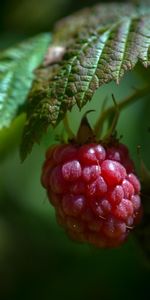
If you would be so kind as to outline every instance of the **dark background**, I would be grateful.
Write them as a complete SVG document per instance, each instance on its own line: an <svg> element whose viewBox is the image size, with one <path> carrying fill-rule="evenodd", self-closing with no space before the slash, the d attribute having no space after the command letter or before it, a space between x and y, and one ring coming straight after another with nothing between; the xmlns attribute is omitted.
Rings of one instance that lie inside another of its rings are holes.
<svg viewBox="0 0 150 300"><path fill-rule="evenodd" d="M0 167L0 299L30 300L37 299L84 299L88 300L95 299L99 300L120 299L147 299L146 293L149 293L149 279L150 271L148 263L136 239L132 235L126 244L117 249L109 250L96 249L90 246L77 244L69 240L61 228L57 225L53 209L49 204L45 192L40 184L40 173L46 147L51 143L55 133L51 129L43 139L40 146L35 146L33 152L25 162L21 165L18 150L15 146L20 140L24 117L21 116L12 127L11 131L0 132L0 137L5 135L4 141L7 145L8 155L4 149L0 149L1 156ZM0 14L0 48L2 49L37 33L52 30L55 21L82 7L93 4L98 1L74 0L6 0L1 3ZM149 165L149 149L147 139L147 128L149 124L150 104L145 100L131 106L122 113L118 125L118 132L123 135L123 142L127 143L134 159L138 162L136 147L138 144L142 145L142 154ZM143 81L136 72L126 74L118 88L113 82L103 87L95 95L92 103L87 105L85 110L95 108L97 112L97 117L100 110L100 100L108 96L111 104L111 95L113 91L118 101L129 95L134 87L140 85ZM76 130L74 121L83 114L74 109L71 116L72 128ZM91 123L94 122L95 117L90 116Z"/></svg>

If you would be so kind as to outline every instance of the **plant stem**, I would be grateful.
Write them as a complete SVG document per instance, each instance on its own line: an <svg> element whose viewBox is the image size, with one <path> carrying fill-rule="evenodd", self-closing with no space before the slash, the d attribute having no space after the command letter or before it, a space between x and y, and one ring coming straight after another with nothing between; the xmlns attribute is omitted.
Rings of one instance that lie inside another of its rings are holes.
<svg viewBox="0 0 150 300"><path fill-rule="evenodd" d="M117 104L119 111L123 110L124 108L133 103L141 99L145 96L149 94L150 94L150 85L148 85L140 90L136 90L133 94L125 99L121 102ZM115 107L114 105L108 108L104 111L99 119L96 124L94 128L95 134L97 137L99 134L100 131L101 133L103 126L103 125L105 121L111 113L115 112Z"/></svg>
<svg viewBox="0 0 150 300"><path fill-rule="evenodd" d="M105 140L106 138L106 140L110 138L108 137L111 137L115 131L119 116L119 109L118 104L117 104L115 99L113 94L112 96L114 104L114 114L113 119L111 123L111 125L107 133L104 137Z"/></svg>

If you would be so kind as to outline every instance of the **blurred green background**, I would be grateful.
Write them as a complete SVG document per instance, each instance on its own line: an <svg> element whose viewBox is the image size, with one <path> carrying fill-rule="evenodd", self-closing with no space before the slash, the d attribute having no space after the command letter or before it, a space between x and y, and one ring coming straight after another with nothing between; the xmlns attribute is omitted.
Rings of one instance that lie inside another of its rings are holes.
<svg viewBox="0 0 150 300"><path fill-rule="evenodd" d="M0 272L0 299L28 300L32 299L84 299L88 300L95 299L147 299L146 294L149 294L149 279L150 271L149 266L139 245L135 238L131 236L126 244L117 249L109 250L96 249L86 245L77 244L68 239L63 230L57 225L53 208L49 204L45 192L41 186L40 181L41 168L44 158L44 153L49 144L53 142L55 133L51 128L44 137L40 146L35 146L32 153L22 165L20 161L17 145L20 141L24 116L20 116L13 124L11 128L0 132L0 137L3 142L0 146ZM55 21L79 8L92 4L99 1L74 0L6 0L1 4L0 17L0 48L2 49L37 33L51 30ZM150 105L149 99L144 99L124 110L120 117L118 125L118 133L123 136L122 141L127 144L138 166L138 157L136 147L140 144L142 148L142 155L146 163L150 167L149 151L150 146L148 129L149 125ZM129 95L138 86L142 86L147 77L142 69L143 75L139 75L139 67L134 72L128 73L121 82L119 86L111 83L97 91L93 99L80 114L76 107L71 114L71 126L75 132L81 117L86 110L95 108L96 112L89 115L89 119L92 125L100 111L101 105L106 96L108 97L108 104L112 104L111 94L114 93L116 100L120 101ZM58 134L61 130L61 124L56 131Z"/></svg>

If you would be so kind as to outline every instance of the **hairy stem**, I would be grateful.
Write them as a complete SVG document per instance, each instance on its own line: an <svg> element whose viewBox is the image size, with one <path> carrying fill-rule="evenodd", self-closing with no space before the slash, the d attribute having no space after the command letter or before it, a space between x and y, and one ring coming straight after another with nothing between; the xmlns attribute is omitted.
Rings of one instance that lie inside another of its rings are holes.
<svg viewBox="0 0 150 300"><path fill-rule="evenodd" d="M129 105L141 99L145 96L149 94L150 94L150 85L147 86L139 90L138 89L130 96L125 99L121 102L117 104L119 112L125 108ZM114 105L108 108L104 111L99 119L96 124L94 128L96 136L99 136L99 132L100 134L102 131L103 125L105 121L109 116L111 113L115 112L116 109Z"/></svg>
<svg viewBox="0 0 150 300"><path fill-rule="evenodd" d="M110 135L111 137L115 131L116 127L119 117L119 108L117 103L114 97L114 95L112 95L113 100L114 104L114 115L112 120L111 125L107 133L104 137L104 139L109 139Z"/></svg>

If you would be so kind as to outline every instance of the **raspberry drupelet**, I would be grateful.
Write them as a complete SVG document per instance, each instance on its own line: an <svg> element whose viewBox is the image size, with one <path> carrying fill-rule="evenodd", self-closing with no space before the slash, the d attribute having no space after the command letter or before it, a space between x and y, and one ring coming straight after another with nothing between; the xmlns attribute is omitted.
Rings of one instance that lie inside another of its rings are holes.
<svg viewBox="0 0 150 300"><path fill-rule="evenodd" d="M92 244L97 247L116 247L123 243L126 239L128 234L139 221L141 214L140 183L135 174L134 165L129 156L128 150L126 146L120 143L115 144L115 146L105 146L95 143L81 145L73 144L63 144L50 147L47 152L42 174L42 185L46 188L50 202L55 208L57 219L59 224L64 227L70 237L75 240Z"/></svg>

